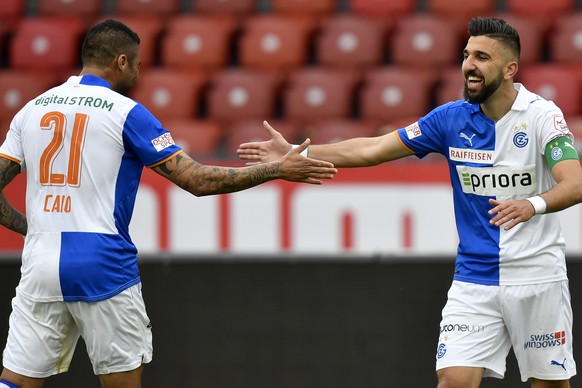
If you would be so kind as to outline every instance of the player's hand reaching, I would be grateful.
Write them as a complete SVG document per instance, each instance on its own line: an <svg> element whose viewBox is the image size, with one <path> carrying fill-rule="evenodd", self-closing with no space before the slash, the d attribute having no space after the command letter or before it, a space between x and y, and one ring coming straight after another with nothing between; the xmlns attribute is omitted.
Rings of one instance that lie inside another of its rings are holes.
<svg viewBox="0 0 582 388"><path fill-rule="evenodd" d="M323 184L322 179L331 179L337 172L332 163L304 157L301 153L309 146L310 140L308 139L296 148L287 147L287 150L279 160L280 164L279 178L290 181L314 184ZM276 132L283 141L288 144L281 135L269 126L271 130ZM249 144L263 144L273 142L269 141L256 143L246 143ZM268 152L267 154L270 159L272 154ZM261 162L270 161L261 159Z"/></svg>
<svg viewBox="0 0 582 388"><path fill-rule="evenodd" d="M271 137L271 139L263 142L251 142L241 144L237 150L237 153L240 159L247 161L246 165L250 165L274 161L279 159L289 152L292 147L287 141L279 132L269 125L267 121L263 121L263 125Z"/></svg>

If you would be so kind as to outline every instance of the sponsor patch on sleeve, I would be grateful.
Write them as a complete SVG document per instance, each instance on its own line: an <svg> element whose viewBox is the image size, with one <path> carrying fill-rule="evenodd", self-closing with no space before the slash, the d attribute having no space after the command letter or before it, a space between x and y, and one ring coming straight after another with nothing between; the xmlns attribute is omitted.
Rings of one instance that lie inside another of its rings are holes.
<svg viewBox="0 0 582 388"><path fill-rule="evenodd" d="M421 135L422 135L421 130L417 122L414 123L406 127L405 128L408 138L411 139L415 138Z"/></svg>
<svg viewBox="0 0 582 388"><path fill-rule="evenodd" d="M163 150L167 148L172 145L176 145L170 133L166 133L152 140L151 142L154 147L158 152Z"/></svg>
<svg viewBox="0 0 582 388"><path fill-rule="evenodd" d="M554 128L562 132L567 132L568 130L568 126L564 117L562 116L554 116L553 118Z"/></svg>

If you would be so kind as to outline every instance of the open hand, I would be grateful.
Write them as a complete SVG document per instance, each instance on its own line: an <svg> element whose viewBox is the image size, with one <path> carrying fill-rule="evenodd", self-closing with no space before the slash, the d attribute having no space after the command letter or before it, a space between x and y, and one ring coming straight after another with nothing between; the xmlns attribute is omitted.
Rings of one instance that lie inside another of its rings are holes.
<svg viewBox="0 0 582 388"><path fill-rule="evenodd" d="M263 121L263 125L272 138L269 141L242 143L237 150L237 154L241 160L246 160L248 165L256 164L274 161L279 159L285 155L291 149L291 145L287 141L281 134L272 127L271 127L267 121Z"/></svg>
<svg viewBox="0 0 582 388"><path fill-rule="evenodd" d="M302 156L300 153L309 146L310 140L306 139L302 144L295 148L288 151L280 160L280 170L279 172L280 178L290 181L301 182L313 184L322 184L324 179L332 179L337 172L332 163Z"/></svg>

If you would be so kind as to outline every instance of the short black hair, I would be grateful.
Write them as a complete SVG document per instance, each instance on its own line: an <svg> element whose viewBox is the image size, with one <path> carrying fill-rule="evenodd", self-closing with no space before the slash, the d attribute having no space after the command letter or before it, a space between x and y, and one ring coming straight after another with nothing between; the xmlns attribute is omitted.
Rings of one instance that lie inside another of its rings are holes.
<svg viewBox="0 0 582 388"><path fill-rule="evenodd" d="M86 34L82 47L81 54L81 58L83 65L87 65L91 64L106 67L120 54L126 54L131 64L137 54L140 41L139 36L125 24L119 21L111 19L107 19L96 23Z"/></svg>
<svg viewBox="0 0 582 388"><path fill-rule="evenodd" d="M520 56L521 47L519 34L517 30L503 19L490 17L477 17L469 20L468 25L468 32L471 37L484 36L500 41L507 45L515 54L518 60Z"/></svg>

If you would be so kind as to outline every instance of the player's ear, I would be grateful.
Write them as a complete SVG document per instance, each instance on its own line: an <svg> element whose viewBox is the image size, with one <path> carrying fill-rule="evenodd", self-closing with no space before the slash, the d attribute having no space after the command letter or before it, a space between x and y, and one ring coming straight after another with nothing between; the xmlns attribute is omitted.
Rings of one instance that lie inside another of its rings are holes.
<svg viewBox="0 0 582 388"><path fill-rule="evenodd" d="M129 66L129 62L128 58L126 54L119 54L115 59L115 67L119 69L120 70L126 70Z"/></svg>
<svg viewBox="0 0 582 388"><path fill-rule="evenodd" d="M507 79L511 79L515 77L518 71L518 63L514 61L512 61L507 64L505 72L505 76Z"/></svg>

